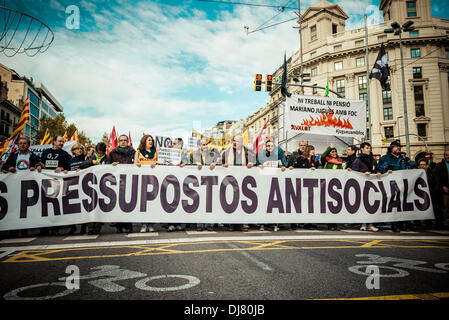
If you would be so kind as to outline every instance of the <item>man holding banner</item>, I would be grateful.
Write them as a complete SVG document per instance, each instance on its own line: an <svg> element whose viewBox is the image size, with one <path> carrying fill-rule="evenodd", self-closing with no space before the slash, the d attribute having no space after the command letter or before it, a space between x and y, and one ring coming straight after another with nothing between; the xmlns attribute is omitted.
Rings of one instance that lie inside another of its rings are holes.
<svg viewBox="0 0 449 320"><path fill-rule="evenodd" d="M18 143L18 151L16 151L10 155L4 164L2 168L2 173L7 173L9 172L14 173L18 170L27 170L34 171L36 168L38 172L41 172L43 166L40 158L29 150L30 144L29 138L24 137L20 137Z"/></svg>

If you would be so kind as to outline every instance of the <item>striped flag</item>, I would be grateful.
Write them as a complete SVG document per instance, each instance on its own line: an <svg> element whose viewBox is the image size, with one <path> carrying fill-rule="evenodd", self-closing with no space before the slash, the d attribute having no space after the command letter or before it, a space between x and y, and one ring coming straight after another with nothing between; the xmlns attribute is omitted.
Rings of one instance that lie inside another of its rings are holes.
<svg viewBox="0 0 449 320"><path fill-rule="evenodd" d="M253 152L257 155L260 150L262 150L264 145L265 133L269 120L268 119L264 126L261 130L253 143Z"/></svg>
<svg viewBox="0 0 449 320"><path fill-rule="evenodd" d="M113 126L113 129L111 133L109 138L108 145L106 153L108 156L109 154L118 144L117 136L116 133L115 126Z"/></svg>
<svg viewBox="0 0 449 320"><path fill-rule="evenodd" d="M129 137L128 138L129 142L129 146L132 147L132 142L130 132L129 133Z"/></svg>
<svg viewBox="0 0 449 320"><path fill-rule="evenodd" d="M74 141L78 142L78 137L77 130L75 130L74 134L72 136L69 141Z"/></svg>
<svg viewBox="0 0 449 320"><path fill-rule="evenodd" d="M47 128L44 136L40 143L40 145L44 145L51 144L51 138L48 128Z"/></svg>
<svg viewBox="0 0 449 320"><path fill-rule="evenodd" d="M64 142L67 142L68 140L67 132L66 130L63 136Z"/></svg>
<svg viewBox="0 0 449 320"><path fill-rule="evenodd" d="M30 124L30 103L29 98L27 98L24 104L22 112L19 121L9 139L5 140L4 142L0 144L0 156L3 157L6 153L9 156L10 153L14 150L17 137L19 137L21 133L24 129L26 124Z"/></svg>

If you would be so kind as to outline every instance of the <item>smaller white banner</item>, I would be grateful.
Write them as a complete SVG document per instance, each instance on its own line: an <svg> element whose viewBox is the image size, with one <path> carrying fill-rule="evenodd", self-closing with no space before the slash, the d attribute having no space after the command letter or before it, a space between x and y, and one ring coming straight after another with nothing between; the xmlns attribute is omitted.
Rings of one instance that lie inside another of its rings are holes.
<svg viewBox="0 0 449 320"><path fill-rule="evenodd" d="M290 131L314 134L350 137L360 139L364 137L366 132L366 102L363 100L353 100L316 96L291 95L291 97L287 97L286 102L287 128Z"/></svg>
<svg viewBox="0 0 449 320"><path fill-rule="evenodd" d="M181 160L181 150L179 149L161 147L159 149L158 156L158 160L161 164L168 165L176 165L180 164Z"/></svg>

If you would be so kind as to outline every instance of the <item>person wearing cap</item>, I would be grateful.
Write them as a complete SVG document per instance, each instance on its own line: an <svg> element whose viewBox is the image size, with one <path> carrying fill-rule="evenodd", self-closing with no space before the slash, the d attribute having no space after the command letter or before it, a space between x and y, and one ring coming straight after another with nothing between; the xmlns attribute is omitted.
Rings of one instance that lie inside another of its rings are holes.
<svg viewBox="0 0 449 320"><path fill-rule="evenodd" d="M411 169L410 163L401 155L401 145L399 140L392 141L388 149L387 154L381 157L378 164L378 169L382 174L387 173L391 173L394 171ZM403 222L396 222L391 224L391 228L393 232L400 232L400 228L403 228ZM410 230L410 222L407 222L405 227Z"/></svg>
<svg viewBox="0 0 449 320"><path fill-rule="evenodd" d="M379 161L379 170L382 174L385 173L391 173L392 171L401 170L411 169L410 163L402 156L401 151L401 145L399 140L394 140L396 141L391 142L390 146L389 146L387 154L381 157Z"/></svg>

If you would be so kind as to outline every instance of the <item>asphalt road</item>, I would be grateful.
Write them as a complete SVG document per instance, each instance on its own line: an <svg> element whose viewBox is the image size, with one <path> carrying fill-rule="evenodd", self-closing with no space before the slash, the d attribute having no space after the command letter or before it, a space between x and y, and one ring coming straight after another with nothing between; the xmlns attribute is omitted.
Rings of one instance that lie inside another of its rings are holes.
<svg viewBox="0 0 449 320"><path fill-rule="evenodd" d="M154 234L117 234L107 226L99 237L33 237L32 233L28 238L6 239L0 241L0 296L7 300L41 299L46 300L181 300L187 302L203 300L269 300L358 299L447 299L449 295L449 235L447 231L432 231L422 230L409 233L373 232L360 232L353 228L346 228L342 231L330 232L324 229L310 231L283 229L278 232L233 232L223 231L198 233L181 231L168 233L163 228Z"/></svg>

